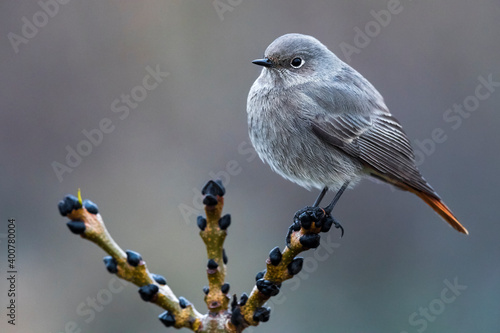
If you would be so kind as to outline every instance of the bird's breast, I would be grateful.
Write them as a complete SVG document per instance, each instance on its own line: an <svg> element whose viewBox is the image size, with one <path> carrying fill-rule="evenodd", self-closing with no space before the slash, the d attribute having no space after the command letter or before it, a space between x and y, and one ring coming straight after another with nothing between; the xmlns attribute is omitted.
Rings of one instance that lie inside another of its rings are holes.
<svg viewBox="0 0 500 333"><path fill-rule="evenodd" d="M276 89L254 84L249 94L247 105L249 135L253 145L261 159L280 175L306 188L314 187L321 188L327 185L333 187L340 187L347 179L351 179L353 175L359 171L360 167L353 162L345 155L333 147L327 145L323 142L312 132L310 122L300 114L305 112L297 104L290 100L293 95Z"/></svg>

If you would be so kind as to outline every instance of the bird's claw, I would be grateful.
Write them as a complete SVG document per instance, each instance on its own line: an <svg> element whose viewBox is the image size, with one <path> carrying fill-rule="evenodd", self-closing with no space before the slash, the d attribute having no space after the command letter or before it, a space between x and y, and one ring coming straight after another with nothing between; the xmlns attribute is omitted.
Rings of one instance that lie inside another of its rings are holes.
<svg viewBox="0 0 500 333"><path fill-rule="evenodd" d="M294 218L294 223L289 227L288 232L286 238L286 245L290 244L291 236L294 231L298 231L302 228L307 230L311 228L313 221L316 228L321 228L320 232L328 232L332 225L341 230L341 238L344 234L344 229L340 223L329 213L325 212L325 210L319 207L313 207L307 206L300 210L295 213Z"/></svg>
<svg viewBox="0 0 500 333"><path fill-rule="evenodd" d="M341 238L343 237L344 233L344 229L342 225L337 221L336 220L335 218L331 217L333 219L333 223L335 227L335 228L340 229L341 233Z"/></svg>
<svg viewBox="0 0 500 333"><path fill-rule="evenodd" d="M299 224L305 229L311 229L313 221L317 227L322 227L322 222L325 216L325 212L322 208L316 207L312 207L308 206L296 212L294 218L294 222Z"/></svg>

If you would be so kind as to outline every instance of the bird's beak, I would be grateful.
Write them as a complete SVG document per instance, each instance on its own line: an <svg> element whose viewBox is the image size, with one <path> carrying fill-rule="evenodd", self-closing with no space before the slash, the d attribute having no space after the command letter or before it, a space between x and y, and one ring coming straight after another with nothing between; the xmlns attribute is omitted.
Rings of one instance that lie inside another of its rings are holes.
<svg viewBox="0 0 500 333"><path fill-rule="evenodd" d="M253 63L253 64L261 66L268 67L268 68L273 66L273 62L267 58L263 58L265 59L257 59L251 62Z"/></svg>

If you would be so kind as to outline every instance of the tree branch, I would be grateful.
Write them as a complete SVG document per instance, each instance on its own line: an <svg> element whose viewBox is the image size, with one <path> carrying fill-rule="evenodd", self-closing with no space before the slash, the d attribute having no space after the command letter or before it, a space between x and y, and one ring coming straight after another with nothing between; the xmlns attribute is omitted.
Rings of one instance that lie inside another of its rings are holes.
<svg viewBox="0 0 500 333"><path fill-rule="evenodd" d="M108 232L98 211L97 205L88 200L81 202L76 197L68 195L59 204L60 215L67 216L71 221L67 223L71 231L94 243L111 256L103 258L109 273L114 273L119 277L140 287L139 292L143 300L156 304L167 311L159 317L165 325L178 328L185 327L197 332L200 328L203 317L192 305L181 302L166 284L166 280L161 276L150 273L145 262L138 253L131 251L123 251L112 238Z"/></svg>
<svg viewBox="0 0 500 333"><path fill-rule="evenodd" d="M290 228L287 237L287 244L283 252L280 251L279 247L275 247L270 253L266 263L266 270L257 274L256 278L257 282L253 289L247 302L241 308L242 315L246 324L254 326L258 325L259 321L265 321L269 320L270 308L261 308L269 298L278 294L280 290L282 282L291 278L301 271L303 263L303 258L296 256L300 253L309 249L318 247L320 243L320 232L328 232L333 224L338 225L330 215L326 215L323 209L315 207L307 207L295 213L294 222Z"/></svg>
<svg viewBox="0 0 500 333"><path fill-rule="evenodd" d="M198 226L201 228L200 235L206 246L208 259L207 270L207 274L209 283L208 290L206 289L205 301L209 311L213 314L223 311L227 311L230 298L227 295L229 288L229 284L224 283L226 272L226 266L227 258L223 246L224 241L227 234L226 230L230 223L230 215L221 216L224 203L223 197L225 190L220 182L209 181L203 188L202 193L205 197L204 199L206 218L198 217Z"/></svg>
<svg viewBox="0 0 500 333"><path fill-rule="evenodd" d="M83 201L71 195L66 196L58 205L60 213L71 220L66 224L72 232L94 243L110 255L103 259L108 271L140 287L139 292L142 299L155 304L167 311L158 317L165 326L179 328L185 327L195 332L221 332L238 333L249 327L269 320L270 309L263 307L266 301L279 293L282 282L293 277L300 272L304 260L296 256L307 249L319 247L320 233L329 231L333 223L338 229L340 225L322 209L317 207L307 207L297 212L287 235L287 244L282 253L278 247L272 249L266 262L266 270L257 274L256 283L250 295L242 294L239 301L235 294L229 307L229 284L225 282L227 258L223 245L231 219L230 215L222 215L225 190L220 180L208 182L203 189L206 218L198 217L197 223L200 230L200 235L206 246L208 260L207 267L208 287L203 287L208 313L202 316L184 297L177 298L166 282L164 277L149 272L146 263L138 253L130 250L123 251L112 238L106 228L95 204L88 200Z"/></svg>

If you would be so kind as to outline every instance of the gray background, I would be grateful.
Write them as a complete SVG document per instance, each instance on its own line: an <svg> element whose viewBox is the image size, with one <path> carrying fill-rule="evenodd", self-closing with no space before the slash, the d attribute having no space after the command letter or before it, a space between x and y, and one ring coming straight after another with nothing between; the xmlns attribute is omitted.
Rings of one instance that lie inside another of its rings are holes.
<svg viewBox="0 0 500 333"><path fill-rule="evenodd" d="M347 232L342 240L335 229L323 241L333 253L308 251L306 271L295 282L286 284L274 304L270 322L257 327L254 332L477 332L499 332L500 226L497 215L500 87L454 129L443 117L447 110L475 93L479 76L500 82L500 5L497 0L461 1L401 1L402 10L349 60L339 46L344 42L355 46L356 27L362 29L374 19L369 11L387 9L387 1L232 1L231 10L219 16L211 1L113 1L68 2L15 52L7 36L11 32L21 36L24 16L30 21L41 8L36 2L4 1L0 6L0 68L1 276L0 291L2 332L6 325L5 237L7 218L17 219L18 323L12 332L64 332L67 322L74 322L81 332L165 332L157 317L163 310L139 300L135 285L122 289L92 317L77 313L78 308L89 311L88 299L110 295L108 284L115 282L102 265L103 252L94 245L70 234L55 205L64 195L82 189L83 196L97 202L110 233L123 248L141 252L153 272L164 274L177 296L185 296L205 313L201 287L206 284L206 256L195 223L199 205L194 193L213 175L237 164L227 182L226 212L234 217L225 246L229 255L228 278L233 293L250 292L256 272L262 269L269 250L282 243L294 212L313 201L318 191L308 192L276 175L248 150L239 153L238 146L248 149L245 105L247 93L260 70L249 61L261 57L268 44L283 33L298 32L315 36L369 79L380 90L393 114L400 120L413 144L429 139L434 129L441 128L447 137L419 163L421 171L472 234L468 238L454 231L416 197L367 180L344 196L335 211ZM75 148L85 137L81 131L95 129L103 118L109 118L115 127L71 173L65 173L60 183L50 164L65 161L67 145ZM110 107L113 101L142 83L148 65L170 73L123 121ZM414 312L433 305L438 315L428 320L412 326L409 319ZM441 293L451 297L444 280L468 287L442 309Z"/></svg>

